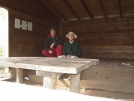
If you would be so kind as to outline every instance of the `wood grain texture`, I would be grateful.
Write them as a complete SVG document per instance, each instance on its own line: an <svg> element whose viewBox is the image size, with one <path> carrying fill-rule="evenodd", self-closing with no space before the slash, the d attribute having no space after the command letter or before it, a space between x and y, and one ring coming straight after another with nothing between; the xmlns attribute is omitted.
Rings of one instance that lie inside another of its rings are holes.
<svg viewBox="0 0 134 101"><path fill-rule="evenodd" d="M70 75L70 91L73 92L80 93L80 74L82 73L79 73L75 75Z"/></svg>
<svg viewBox="0 0 134 101"><path fill-rule="evenodd" d="M19 83L23 83L23 69L17 68L16 73L16 82Z"/></svg>
<svg viewBox="0 0 134 101"><path fill-rule="evenodd" d="M41 76L50 77L58 77L62 75L62 73L58 73L50 72L38 71L37 69L36 74L37 76Z"/></svg>
<svg viewBox="0 0 134 101"><path fill-rule="evenodd" d="M50 27L53 26L58 28L58 25L54 24L51 23L51 22L40 19L37 18L33 16L34 17L27 15L28 14L17 12L19 11L10 10L11 13L8 14L10 14L9 17L10 22L9 23L10 27L9 28L9 55L12 56L44 56L42 55L42 51L44 48L44 42L47 35L48 37ZM32 22L33 24L33 31L27 31L20 29L15 29L14 26L14 19L17 18Z"/></svg>
<svg viewBox="0 0 134 101"><path fill-rule="evenodd" d="M133 49L134 43L134 26L133 28L134 23L134 19L133 17L131 18L119 18L107 19L107 21L103 20L84 21L70 22L61 24L63 25L63 34L62 34L65 41L69 40L65 38L65 35L70 31L74 31L74 33L76 33L78 37L76 40L81 44L82 50L82 57L89 58L125 58L130 59L134 58L134 52L133 54L134 48Z"/></svg>
<svg viewBox="0 0 134 101"><path fill-rule="evenodd" d="M132 59L100 59L99 63L97 66L93 66L90 68L82 72L80 78L81 78L80 85L81 92L80 93L88 95L103 97L109 97L119 99L123 99L128 98L126 99L134 98L134 93L133 89L134 81L133 83L134 73L134 60ZM70 91L70 80L68 79L69 75L68 74L64 74L63 76L62 74L62 78L57 80L56 87L57 89L66 90ZM28 70L27 75L28 73L29 81L29 82L33 82L42 85L42 76L36 76L36 71L32 71ZM131 65L125 65L122 63L129 64Z"/></svg>
<svg viewBox="0 0 134 101"><path fill-rule="evenodd" d="M9 57L7 58L0 58L0 65L3 66L17 68L27 69L34 70L39 70L49 72L61 73L76 74L94 65L96 65L100 62L99 61L98 59L64 59L56 58L40 57Z"/></svg>
<svg viewBox="0 0 134 101"><path fill-rule="evenodd" d="M55 89L55 87L57 79L56 77L43 77L43 86L44 88Z"/></svg>
<svg viewBox="0 0 134 101"><path fill-rule="evenodd" d="M54 27L57 28L57 32L59 28L59 19L47 8L39 1L35 1L31 0L27 1L27 0L20 1L13 0L12 2L8 1L0 1L0 5L8 9L9 13L9 56L44 56L42 55L42 51L44 48L44 42L47 35L48 37L50 27ZM14 28L15 20L15 18L17 18L21 20L26 20L24 21L32 22L33 26L33 31L23 30L21 28L19 29ZM33 47L32 49L30 48Z"/></svg>
<svg viewBox="0 0 134 101"><path fill-rule="evenodd" d="M11 79L16 80L16 69L14 68L10 68L10 78L13 78ZM8 65L8 67L9 67L9 66Z"/></svg>

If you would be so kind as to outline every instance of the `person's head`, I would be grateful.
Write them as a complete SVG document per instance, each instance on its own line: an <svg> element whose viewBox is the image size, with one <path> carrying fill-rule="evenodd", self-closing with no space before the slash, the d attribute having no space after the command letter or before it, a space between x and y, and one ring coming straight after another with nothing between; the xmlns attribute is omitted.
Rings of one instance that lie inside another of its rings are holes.
<svg viewBox="0 0 134 101"><path fill-rule="evenodd" d="M53 28L55 27L51 27L50 32L51 36L55 36L56 32L57 31Z"/></svg>
<svg viewBox="0 0 134 101"><path fill-rule="evenodd" d="M70 40L68 41L73 41L76 37L77 39L77 36L74 32L70 32L65 36Z"/></svg>

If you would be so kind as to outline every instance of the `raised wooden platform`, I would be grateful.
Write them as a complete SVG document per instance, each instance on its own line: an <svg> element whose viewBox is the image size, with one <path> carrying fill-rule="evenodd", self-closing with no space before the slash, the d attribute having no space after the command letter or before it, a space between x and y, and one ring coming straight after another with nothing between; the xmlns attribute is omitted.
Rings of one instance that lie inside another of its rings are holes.
<svg viewBox="0 0 134 101"><path fill-rule="evenodd" d="M86 70L82 72L81 79L81 93L96 96L100 96L113 98L124 99L134 99L134 60L130 59L100 59L100 63L96 66L91 67L91 68ZM68 80L61 81L60 79L58 86L59 85L63 85L63 83L69 86Z"/></svg>
<svg viewBox="0 0 134 101"><path fill-rule="evenodd" d="M134 99L134 64L134 60L130 59L100 59L100 63L96 66L92 66L92 67L86 70L81 73L81 83L80 81L81 94L84 94L92 96L105 97L109 98L122 99ZM37 77L35 71L26 71L27 77L30 79L27 81L25 80L27 84L37 86L41 86L42 84L42 77ZM66 74L62 76L62 78L57 80L56 89L67 90L69 90L70 84L70 80L66 79L68 78L68 75Z"/></svg>

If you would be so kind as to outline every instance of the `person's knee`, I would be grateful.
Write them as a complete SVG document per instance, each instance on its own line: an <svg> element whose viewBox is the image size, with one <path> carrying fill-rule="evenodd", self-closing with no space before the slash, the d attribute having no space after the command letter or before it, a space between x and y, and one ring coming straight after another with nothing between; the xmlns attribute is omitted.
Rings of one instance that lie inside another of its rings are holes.
<svg viewBox="0 0 134 101"><path fill-rule="evenodd" d="M51 54L44 49L42 52L43 55L47 57L54 57L54 54L53 53Z"/></svg>
<svg viewBox="0 0 134 101"><path fill-rule="evenodd" d="M59 48L62 48L62 45L60 44L56 46Z"/></svg>
<svg viewBox="0 0 134 101"><path fill-rule="evenodd" d="M42 53L44 56L46 52L45 48L43 51L42 49Z"/></svg>

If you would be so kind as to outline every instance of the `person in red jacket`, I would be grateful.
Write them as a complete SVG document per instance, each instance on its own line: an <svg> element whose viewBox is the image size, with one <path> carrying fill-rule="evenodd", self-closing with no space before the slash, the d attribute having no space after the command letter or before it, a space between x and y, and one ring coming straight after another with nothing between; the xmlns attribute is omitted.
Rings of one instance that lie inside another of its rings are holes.
<svg viewBox="0 0 134 101"><path fill-rule="evenodd" d="M56 34L56 30L52 27L51 27L49 36L46 38L44 45L44 50L42 52L43 55L47 57L57 57L61 55L62 53L62 48L63 42L62 37L58 34Z"/></svg>

